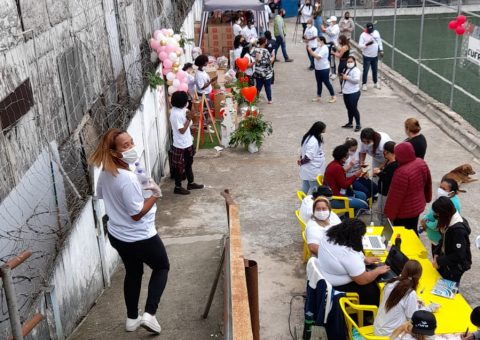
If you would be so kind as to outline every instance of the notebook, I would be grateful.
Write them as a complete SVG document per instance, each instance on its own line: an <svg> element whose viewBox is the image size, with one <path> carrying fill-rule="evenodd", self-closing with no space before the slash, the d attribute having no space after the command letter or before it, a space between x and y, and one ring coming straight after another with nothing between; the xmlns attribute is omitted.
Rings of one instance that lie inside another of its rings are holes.
<svg viewBox="0 0 480 340"><path fill-rule="evenodd" d="M458 293L458 283L453 281L441 278L437 280L437 281L431 292L432 294L447 298L452 299L454 298L456 293Z"/></svg>
<svg viewBox="0 0 480 340"><path fill-rule="evenodd" d="M406 255L401 252L397 247L393 245L390 250L386 259L385 263L380 263L372 265L368 265L367 268L368 271L372 270L377 267L382 265L386 265L390 266L390 270L383 274L378 276L376 279L377 282L385 282L401 274L402 271L405 264L409 259Z"/></svg>

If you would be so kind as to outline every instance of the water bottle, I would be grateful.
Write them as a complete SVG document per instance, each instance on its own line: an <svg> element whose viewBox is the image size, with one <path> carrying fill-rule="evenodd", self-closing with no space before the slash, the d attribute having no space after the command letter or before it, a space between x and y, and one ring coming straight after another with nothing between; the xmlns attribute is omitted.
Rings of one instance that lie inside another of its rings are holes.
<svg viewBox="0 0 480 340"><path fill-rule="evenodd" d="M401 242L402 242L400 234L397 234L397 235L395 239L395 247L399 250L401 250Z"/></svg>

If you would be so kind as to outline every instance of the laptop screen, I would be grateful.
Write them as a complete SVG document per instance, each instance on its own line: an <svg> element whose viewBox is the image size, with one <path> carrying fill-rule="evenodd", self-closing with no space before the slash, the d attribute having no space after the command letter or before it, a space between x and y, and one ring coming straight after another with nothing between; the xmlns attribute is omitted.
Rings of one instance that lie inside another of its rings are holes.
<svg viewBox="0 0 480 340"><path fill-rule="evenodd" d="M387 246L388 248L388 244L391 239L394 232L393 227L391 223L390 219L387 219L387 223L384 227L382 233L383 240L386 248Z"/></svg>
<svg viewBox="0 0 480 340"><path fill-rule="evenodd" d="M389 266L397 275L401 274L401 273L406 262L409 260L407 256L400 251L396 246L392 246L388 254L385 264Z"/></svg>

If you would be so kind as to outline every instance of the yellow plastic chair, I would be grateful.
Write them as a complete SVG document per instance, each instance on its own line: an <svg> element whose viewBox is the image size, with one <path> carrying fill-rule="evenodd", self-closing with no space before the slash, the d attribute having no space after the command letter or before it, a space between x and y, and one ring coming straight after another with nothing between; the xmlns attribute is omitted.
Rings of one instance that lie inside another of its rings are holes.
<svg viewBox="0 0 480 340"><path fill-rule="evenodd" d="M376 316L378 308L377 306L369 305L362 305L353 303L348 297L342 297L339 301L344 316L349 338L350 340L354 340L353 339L352 331L354 327L360 335L366 340L388 340L390 337L380 336L374 336L374 329L373 325L368 326L364 326L364 312L367 311L373 312L374 317ZM353 320L349 313L351 310L357 315L358 324Z"/></svg>
<svg viewBox="0 0 480 340"><path fill-rule="evenodd" d="M308 260L309 260L312 255L308 247L305 231L302 231L302 236L304 245L303 248L303 260L305 264Z"/></svg>
<svg viewBox="0 0 480 340"><path fill-rule="evenodd" d="M297 218L297 222L298 221L301 228L302 232L305 231L306 225L306 224L302 219L300 216L300 212L297 208L297 210L295 210L295 214Z"/></svg>
<svg viewBox="0 0 480 340"><path fill-rule="evenodd" d="M302 191L297 191L297 196L301 203L303 200L307 195Z"/></svg>
<svg viewBox="0 0 480 340"><path fill-rule="evenodd" d="M318 175L317 178L317 182L319 186L323 185L323 175Z"/></svg>

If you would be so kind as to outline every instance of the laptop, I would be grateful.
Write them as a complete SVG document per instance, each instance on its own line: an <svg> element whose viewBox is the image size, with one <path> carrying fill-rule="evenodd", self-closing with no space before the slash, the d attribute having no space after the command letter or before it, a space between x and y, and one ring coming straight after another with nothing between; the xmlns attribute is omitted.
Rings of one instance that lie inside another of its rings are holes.
<svg viewBox="0 0 480 340"><path fill-rule="evenodd" d="M384 227L381 235L364 235L362 240L363 248L364 250L377 251L386 251L388 244L391 239L394 232L393 227L391 221L387 218L387 223Z"/></svg>
<svg viewBox="0 0 480 340"><path fill-rule="evenodd" d="M390 270L383 274L378 276L376 279L377 282L385 282L401 274L405 264L409 259L406 255L401 252L396 246L392 245L387 257L385 263L379 263L367 266L367 271L373 270L375 268L382 265L386 265L390 266Z"/></svg>

